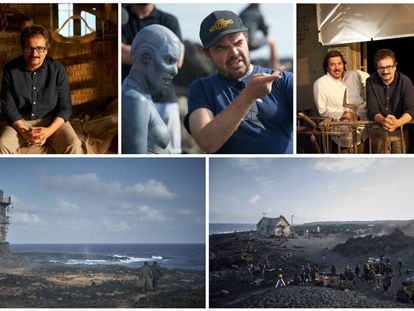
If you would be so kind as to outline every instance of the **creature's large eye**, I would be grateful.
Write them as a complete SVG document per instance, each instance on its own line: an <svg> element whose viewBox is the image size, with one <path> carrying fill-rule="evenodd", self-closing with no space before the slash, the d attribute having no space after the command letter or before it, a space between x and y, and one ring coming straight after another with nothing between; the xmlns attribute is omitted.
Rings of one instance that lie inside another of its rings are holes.
<svg viewBox="0 0 414 311"><path fill-rule="evenodd" d="M176 59L170 56L166 56L164 59L166 64L170 65L174 64L176 60L174 60Z"/></svg>
<svg viewBox="0 0 414 311"><path fill-rule="evenodd" d="M151 61L151 57L150 53L146 52L142 54L140 58L141 63L145 64L149 64Z"/></svg>

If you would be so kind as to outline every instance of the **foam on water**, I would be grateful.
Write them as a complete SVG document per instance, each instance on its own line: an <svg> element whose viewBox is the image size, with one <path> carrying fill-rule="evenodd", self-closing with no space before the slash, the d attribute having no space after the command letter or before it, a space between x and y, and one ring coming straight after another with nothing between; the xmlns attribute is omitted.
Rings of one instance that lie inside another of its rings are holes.
<svg viewBox="0 0 414 311"><path fill-rule="evenodd" d="M69 259L69 260L65 262L65 264L70 265L90 265L107 264L113 264L115 263L106 260L90 259Z"/></svg>
<svg viewBox="0 0 414 311"><path fill-rule="evenodd" d="M150 258L144 258L134 257L119 255L114 255L107 259L69 259L65 261L49 260L49 262L54 263L63 263L69 265L107 265L126 264L155 261L154 260L162 261L164 257L160 256L154 255Z"/></svg>

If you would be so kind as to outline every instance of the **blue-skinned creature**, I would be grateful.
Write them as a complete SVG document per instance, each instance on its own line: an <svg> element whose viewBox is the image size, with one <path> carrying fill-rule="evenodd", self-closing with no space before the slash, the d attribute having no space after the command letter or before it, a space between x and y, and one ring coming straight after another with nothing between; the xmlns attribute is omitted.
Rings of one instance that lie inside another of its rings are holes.
<svg viewBox="0 0 414 311"><path fill-rule="evenodd" d="M130 154L147 153L168 153L167 147L169 142L168 128L160 116L153 102L151 95L156 93L169 84L178 71L177 64L181 54L181 43L178 37L169 29L161 25L151 25L142 29L135 37L132 43L131 48L132 67L129 74L122 84L122 152Z"/></svg>

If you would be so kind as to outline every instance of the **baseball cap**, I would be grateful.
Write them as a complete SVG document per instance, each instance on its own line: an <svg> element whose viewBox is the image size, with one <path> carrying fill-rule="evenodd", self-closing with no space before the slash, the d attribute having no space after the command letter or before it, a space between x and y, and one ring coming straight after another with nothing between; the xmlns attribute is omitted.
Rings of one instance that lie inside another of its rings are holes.
<svg viewBox="0 0 414 311"><path fill-rule="evenodd" d="M204 48L209 48L217 42L226 35L237 32L243 32L248 30L243 24L240 18L234 13L231 11L222 10L224 11L214 11L203 20L200 27L200 38L202 42Z"/></svg>

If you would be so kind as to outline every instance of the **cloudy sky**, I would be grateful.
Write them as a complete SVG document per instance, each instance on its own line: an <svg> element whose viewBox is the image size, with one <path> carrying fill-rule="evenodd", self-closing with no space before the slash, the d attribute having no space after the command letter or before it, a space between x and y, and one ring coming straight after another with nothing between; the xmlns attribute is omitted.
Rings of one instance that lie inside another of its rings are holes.
<svg viewBox="0 0 414 311"><path fill-rule="evenodd" d="M60 159L56 158L1 158L0 163L0 187L7 196L12 196L14 207L12 214L12 223L9 228L8 241L12 243L200 243L205 241L205 176L204 159L183 159L83 158Z"/></svg>
<svg viewBox="0 0 414 311"><path fill-rule="evenodd" d="M294 214L294 223L328 220L374 220L397 219L414 219L411 194L413 190L414 159L361 158L357 159L310 158L304 159L281 158L273 159L210 159L210 223L256 223L265 214L269 217L277 217L283 214L289 221Z"/></svg>
<svg viewBox="0 0 414 311"><path fill-rule="evenodd" d="M209 14L215 10L230 10L238 14L243 9L247 6L248 2L242 3L223 3L219 1L215 1L218 3L182 3L176 4L160 3L156 4L157 8L161 9L176 16L179 21L183 39L193 41L201 44L199 37L199 27L203 19ZM276 40L280 57L293 57L293 40L295 37L293 34L293 19L294 5L285 3L283 4L267 3L261 4L261 10L266 22L269 26L269 32ZM268 57L270 51L265 47L252 53L252 57Z"/></svg>

